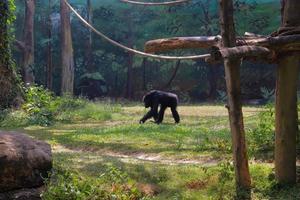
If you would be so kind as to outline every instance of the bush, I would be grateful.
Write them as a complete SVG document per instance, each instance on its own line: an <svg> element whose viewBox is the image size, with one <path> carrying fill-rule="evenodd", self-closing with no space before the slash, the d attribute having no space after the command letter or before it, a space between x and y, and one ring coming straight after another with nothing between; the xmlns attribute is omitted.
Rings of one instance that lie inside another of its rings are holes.
<svg viewBox="0 0 300 200"><path fill-rule="evenodd" d="M270 104L265 106L263 111L259 113L259 119L257 125L257 127L249 131L249 152L252 156L256 154L257 153L261 153L271 151L273 151L274 146L275 134L275 116L274 105Z"/></svg>
<svg viewBox="0 0 300 200"><path fill-rule="evenodd" d="M2 111L0 115L1 115L0 120L0 127L20 127L25 126L29 124L29 117L25 112L21 111L15 111L5 110L7 111Z"/></svg>
<svg viewBox="0 0 300 200"><path fill-rule="evenodd" d="M54 100L54 96L50 91L46 90L42 87L28 87L30 88L26 88L25 103L23 106L23 108L26 114L28 114L29 120L28 120L30 124L33 124L45 126L49 125L53 122L55 109L52 105L52 101Z"/></svg>
<svg viewBox="0 0 300 200"><path fill-rule="evenodd" d="M144 197L138 190L134 181L128 178L128 175L121 171L120 169L113 167L108 168L108 170L95 179L89 178L84 178L77 173L64 170L59 167L52 172L51 178L45 181L46 185L46 189L42 195L42 199L47 200L88 200L135 200L142 199L146 200L147 197Z"/></svg>
<svg viewBox="0 0 300 200"><path fill-rule="evenodd" d="M57 97L51 92L47 90L42 87L35 86L26 89L25 98L25 102L22 107L22 110L5 110L0 113L0 127L18 127L32 125L48 126L58 121L61 122L70 122L73 120L82 120L91 119L101 121L109 120L112 118L112 114L120 111L122 107L109 104L99 103L89 103L86 99L82 98L75 98L71 96L67 96Z"/></svg>

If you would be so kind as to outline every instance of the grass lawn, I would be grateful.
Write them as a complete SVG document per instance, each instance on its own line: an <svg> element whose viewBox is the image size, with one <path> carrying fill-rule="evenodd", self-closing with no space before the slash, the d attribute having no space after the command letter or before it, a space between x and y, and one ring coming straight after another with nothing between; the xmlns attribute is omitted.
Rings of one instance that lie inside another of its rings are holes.
<svg viewBox="0 0 300 200"><path fill-rule="evenodd" d="M210 105L195 105L178 107L182 122L176 126L168 110L163 124L157 125L151 122L141 125L137 123L146 110L140 106L132 106L97 103L90 103L86 106L76 111L63 114L70 115L68 122L62 121L48 127L34 126L27 126L19 128L17 130L28 134L35 138L49 142L53 147L54 169L53 178L48 183L48 190L44 195L44 199L162 199L197 199L201 200L214 199L232 199L235 191L234 178L231 155L231 139L228 124L227 110L224 106ZM250 153L251 159L250 169L253 182L252 199L300 199L300 190L299 185L288 188L278 188L274 180L272 159L258 159ZM264 109L255 107L243 107L247 137L250 141L252 136L248 132L256 128L259 117L259 112ZM273 151L267 151L262 154L269 154ZM17 128L5 128L10 131Z"/></svg>

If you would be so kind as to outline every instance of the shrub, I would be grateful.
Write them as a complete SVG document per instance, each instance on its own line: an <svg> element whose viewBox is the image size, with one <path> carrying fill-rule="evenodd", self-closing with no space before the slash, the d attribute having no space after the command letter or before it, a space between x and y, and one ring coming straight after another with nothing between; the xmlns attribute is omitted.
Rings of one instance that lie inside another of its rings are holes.
<svg viewBox="0 0 300 200"><path fill-rule="evenodd" d="M136 185L134 181L128 178L128 175L117 168L113 167L108 168L106 172L102 174L96 179L88 178L84 178L77 173L64 170L60 167L59 167L52 172L51 178L45 181L46 185L46 189L42 195L42 199L47 200L88 200L138 200L147 199L138 190L135 186Z"/></svg>
<svg viewBox="0 0 300 200"><path fill-rule="evenodd" d="M29 124L29 117L25 112L21 111L15 111L5 110L7 111L2 111L0 115L0 127L20 127L25 126Z"/></svg>
<svg viewBox="0 0 300 200"><path fill-rule="evenodd" d="M53 95L50 91L46 90L42 87L41 87L33 86L35 87L30 87L25 89L26 93L25 94L25 103L23 106L23 108L26 114L28 114L29 120L28 120L30 124L33 124L46 126L51 124L54 118L54 109L51 105L51 103L54 99Z"/></svg>
<svg viewBox="0 0 300 200"><path fill-rule="evenodd" d="M275 126L274 128L275 120L275 116L274 105L270 104L265 106L263 111L259 113L259 119L257 125L257 127L249 131L249 153L253 155L257 153L261 153L269 151L272 151L274 147L275 133Z"/></svg>
<svg viewBox="0 0 300 200"><path fill-rule="evenodd" d="M5 110L0 113L0 127L16 127L32 125L48 126L58 121L61 122L69 122L73 120L82 120L91 119L101 121L109 120L112 119L112 114L120 111L122 107L109 104L101 103L89 103L86 99L82 98L75 98L71 96L67 96L57 97L51 92L39 86L34 86L25 89L25 102L22 107L22 110Z"/></svg>

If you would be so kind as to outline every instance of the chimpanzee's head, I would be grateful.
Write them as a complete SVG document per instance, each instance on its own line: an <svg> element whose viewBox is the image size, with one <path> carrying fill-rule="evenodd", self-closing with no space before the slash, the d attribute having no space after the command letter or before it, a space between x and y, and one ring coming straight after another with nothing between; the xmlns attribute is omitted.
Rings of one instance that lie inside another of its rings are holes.
<svg viewBox="0 0 300 200"><path fill-rule="evenodd" d="M144 104L145 108L148 108L152 106L152 104L151 95L148 94L144 96L143 99Z"/></svg>

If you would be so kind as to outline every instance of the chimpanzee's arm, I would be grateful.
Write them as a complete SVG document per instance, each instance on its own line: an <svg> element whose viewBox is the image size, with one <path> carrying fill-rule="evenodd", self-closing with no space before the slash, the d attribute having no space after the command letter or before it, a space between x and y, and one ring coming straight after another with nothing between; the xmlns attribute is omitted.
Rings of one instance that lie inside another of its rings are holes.
<svg viewBox="0 0 300 200"><path fill-rule="evenodd" d="M154 103L154 105L152 106L150 111L146 113L144 117L140 120L140 123L146 123L144 122L152 117L154 117L155 121L157 120L158 110L158 105L159 105L158 103Z"/></svg>

